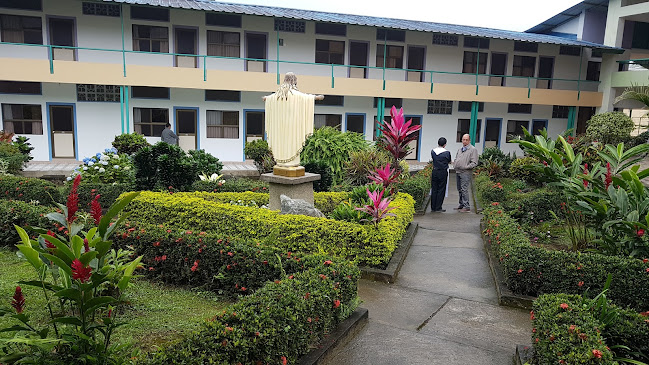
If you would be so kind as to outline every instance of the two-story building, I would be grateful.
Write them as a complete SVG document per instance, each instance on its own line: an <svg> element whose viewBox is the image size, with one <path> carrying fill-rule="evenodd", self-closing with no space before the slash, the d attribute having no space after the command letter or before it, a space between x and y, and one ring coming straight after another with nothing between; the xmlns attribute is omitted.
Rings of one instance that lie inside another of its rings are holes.
<svg viewBox="0 0 649 365"><path fill-rule="evenodd" d="M0 0L0 106L2 129L31 138L35 160L82 159L108 147L116 134L142 132L151 142L157 142L166 122L171 123L184 149L203 149L225 161L242 161L245 142L264 137L264 104L261 97L275 91L285 72L292 71L298 75L300 91L327 96L315 108L315 127L330 126L364 134L367 141L375 138L377 121L389 117L390 106L403 107L406 116L422 126L411 159L427 162L439 136L447 137L451 151L459 147L462 134L470 132L478 149L495 145L506 151L517 151L517 145L509 142L511 136L520 135L523 127L535 132L545 127L553 136L569 128L582 129L607 94L600 84L600 71L592 64L624 52L618 44L604 45L597 39L570 37L555 30L551 32L518 32L474 27L250 5L229 4L203 0Z"/></svg>

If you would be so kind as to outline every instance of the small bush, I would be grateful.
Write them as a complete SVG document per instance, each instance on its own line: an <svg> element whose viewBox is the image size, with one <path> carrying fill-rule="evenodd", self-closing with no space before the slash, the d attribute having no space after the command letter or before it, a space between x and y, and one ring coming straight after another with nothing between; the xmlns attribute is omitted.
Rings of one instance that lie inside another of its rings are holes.
<svg viewBox="0 0 649 365"><path fill-rule="evenodd" d="M118 154L116 149L112 148L99 153L89 158L84 158L82 164L74 170L71 176L66 179L70 182L77 174L81 174L83 181L99 184L126 183L132 183L134 174L134 167L130 157L125 154Z"/></svg>
<svg viewBox="0 0 649 365"><path fill-rule="evenodd" d="M515 154L512 156L509 152L506 156L498 147L490 147L484 149L482 154L479 157L479 162L475 172L483 172L491 176L497 177L508 173L511 164L516 158Z"/></svg>
<svg viewBox="0 0 649 365"><path fill-rule="evenodd" d="M275 165L276 164L271 150L268 144L265 140L260 139L249 142L247 142L244 149L244 153L247 158L254 160L256 166L260 174L272 172Z"/></svg>
<svg viewBox="0 0 649 365"><path fill-rule="evenodd" d="M3 160L7 162L7 173L12 174L16 174L20 172L23 168L26 163L30 160L30 156L22 153L19 147L11 143L0 142L0 160Z"/></svg>
<svg viewBox="0 0 649 365"><path fill-rule="evenodd" d="M636 136L632 137L630 137L628 141L625 142L625 149L629 149L633 147L647 143L648 143L649 139L649 130L645 131L646 132L641 133Z"/></svg>
<svg viewBox="0 0 649 365"><path fill-rule="evenodd" d="M27 178L19 176L0 176L0 198L6 199L19 200L29 202L33 201L43 205L51 205L55 202L63 203L63 199L61 193L53 183L45 180L34 178Z"/></svg>
<svg viewBox="0 0 649 365"><path fill-rule="evenodd" d="M22 201L14 201L0 200L0 247L8 246L12 246L20 242L20 238L14 226L15 225L23 227L27 225L41 227L51 227L51 222L44 216L49 213L54 212L54 208L34 204L30 204Z"/></svg>
<svg viewBox="0 0 649 365"><path fill-rule="evenodd" d="M189 150L189 154L193 160L196 170L203 174L205 174L209 176L213 174L219 174L223 168L223 164L219 160L219 159L208 153L203 150Z"/></svg>
<svg viewBox="0 0 649 365"><path fill-rule="evenodd" d="M492 181L488 175L481 173L475 177L474 182L476 189L476 194L478 199L483 207L488 206L492 202L502 202L506 200L506 193L501 183Z"/></svg>
<svg viewBox="0 0 649 365"><path fill-rule="evenodd" d="M425 210L424 201L429 194L431 187L431 183L430 178L421 173L421 175L417 174L418 175L405 179L399 187L399 191L410 195L414 198L415 202L415 210L418 211Z"/></svg>
<svg viewBox="0 0 649 365"><path fill-rule="evenodd" d="M29 161L33 159L31 155L31 151L35 149L33 148L29 142L29 138L28 138L24 136L17 136L13 142L13 145L16 146L23 155L27 156L27 161Z"/></svg>
<svg viewBox="0 0 649 365"><path fill-rule="evenodd" d="M224 179L224 182L203 181L199 180L194 182L190 190L193 191L216 192L244 192L248 191L255 192L261 192L268 193L269 184L264 181L245 178Z"/></svg>
<svg viewBox="0 0 649 365"><path fill-rule="evenodd" d="M352 151L349 155L349 160L345 162L343 168L345 176L345 182L350 185L355 186L362 186L372 182L368 177L369 173L377 170L392 162L392 158L384 149L370 148L372 149L357 151Z"/></svg>
<svg viewBox="0 0 649 365"><path fill-rule="evenodd" d="M356 209L358 206L352 203L351 198L350 200L341 202L334 210L330 213L329 218L341 221L356 223L361 223L365 220L371 219L371 216L367 213L360 211Z"/></svg>
<svg viewBox="0 0 649 365"><path fill-rule="evenodd" d="M186 190L190 188L193 183L199 179L198 175L199 173L198 168L194 160L185 153L180 147L162 142L160 142L150 147L144 147L134 154L133 158L136 169L135 181L137 190Z"/></svg>
<svg viewBox="0 0 649 365"><path fill-rule="evenodd" d="M324 192L328 191L332 183L332 177L331 170L327 163L323 161L315 161L304 164L305 171L309 173L320 174L321 176L320 180L313 182L313 188L315 192Z"/></svg>
<svg viewBox="0 0 649 365"><path fill-rule="evenodd" d="M131 155L137 152L141 149L150 145L143 135L142 135L135 132L131 134L125 134L117 135L112 143L113 148L115 148L119 154L124 154Z"/></svg>
<svg viewBox="0 0 649 365"><path fill-rule="evenodd" d="M596 141L602 144L609 144L616 145L621 142L625 141L629 138L630 134L634 127L633 119L621 112L605 112L607 113L596 114L587 122L586 137L589 141Z"/></svg>
<svg viewBox="0 0 649 365"><path fill-rule="evenodd" d="M331 127L324 127L317 130L307 138L300 156L302 164L306 164L316 161L321 161L327 164L331 168L333 184L340 184L345 178L344 164L348 161L352 152L365 150L369 149L369 144L364 138L362 134L351 132L342 132Z"/></svg>
<svg viewBox="0 0 649 365"><path fill-rule="evenodd" d="M512 217L519 219L519 223L537 223L541 221L547 221L551 220L555 217L564 217L563 212L561 209L561 203L566 201L566 198L560 190L545 187L534 189L528 192L513 192L507 196L506 200L502 202Z"/></svg>
<svg viewBox="0 0 649 365"><path fill-rule="evenodd" d="M539 160L533 157L521 157L523 158L518 158L511 162L509 170L509 175L533 185L539 185L542 183L538 179L538 174L530 168L540 165Z"/></svg>

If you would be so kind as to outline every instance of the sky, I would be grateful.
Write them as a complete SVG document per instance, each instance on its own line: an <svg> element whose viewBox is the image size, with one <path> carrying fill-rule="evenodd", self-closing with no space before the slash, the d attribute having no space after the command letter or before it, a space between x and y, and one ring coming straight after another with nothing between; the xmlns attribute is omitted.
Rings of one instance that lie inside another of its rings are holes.
<svg viewBox="0 0 649 365"><path fill-rule="evenodd" d="M398 0L387 1L383 0L218 0L224 2L261 5L332 12L424 21L484 27L517 31L524 31L575 5L582 1L568 0Z"/></svg>

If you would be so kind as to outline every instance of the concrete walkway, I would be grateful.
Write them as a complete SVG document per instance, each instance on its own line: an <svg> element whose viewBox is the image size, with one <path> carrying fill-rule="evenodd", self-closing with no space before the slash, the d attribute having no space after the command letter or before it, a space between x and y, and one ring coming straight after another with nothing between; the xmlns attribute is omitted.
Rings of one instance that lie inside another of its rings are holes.
<svg viewBox="0 0 649 365"><path fill-rule="evenodd" d="M339 345L328 361L328 365L356 365L360 364L385 365L441 364L448 365L498 365L511 364L516 344L530 344L531 324L528 311L498 306L495 288L483 248L479 225L481 216L473 213L460 213L452 209L458 205L458 195L455 186L455 177L452 173L450 181L449 197L445 199L445 213L430 213L430 206L426 215L414 218L419 224L419 230L395 284L385 284L361 280L359 287L359 295L363 302L361 306L369 309L369 321L349 343Z"/></svg>

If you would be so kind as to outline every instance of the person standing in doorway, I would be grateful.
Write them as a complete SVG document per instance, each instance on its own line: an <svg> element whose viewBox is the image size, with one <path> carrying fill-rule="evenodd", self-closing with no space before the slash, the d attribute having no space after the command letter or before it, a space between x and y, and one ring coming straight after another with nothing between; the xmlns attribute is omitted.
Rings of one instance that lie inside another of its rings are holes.
<svg viewBox="0 0 649 365"><path fill-rule="evenodd" d="M178 145L179 138L171 129L171 124L167 122L165 129L162 131L161 138L162 141L172 145Z"/></svg>
<svg viewBox="0 0 649 365"><path fill-rule="evenodd" d="M446 138L442 137L438 139L438 146L431 151L431 155L433 162L433 170L431 176L431 212L446 212L442 207L446 190L449 164L451 161L451 153L444 148L447 143Z"/></svg>
<svg viewBox="0 0 649 365"><path fill-rule="evenodd" d="M476 148L472 146L469 134L464 134L462 137L462 146L458 151L454 162L453 162L456 175L457 188L459 193L459 206L455 209L461 212L470 212L469 193L469 187L472 177L472 170L478 165L478 153Z"/></svg>

